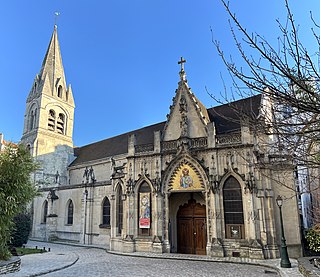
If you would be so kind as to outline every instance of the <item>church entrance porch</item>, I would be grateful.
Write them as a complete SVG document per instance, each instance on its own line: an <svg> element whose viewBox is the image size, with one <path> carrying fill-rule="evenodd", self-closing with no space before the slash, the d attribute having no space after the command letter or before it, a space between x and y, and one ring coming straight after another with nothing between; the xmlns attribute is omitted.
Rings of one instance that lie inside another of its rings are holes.
<svg viewBox="0 0 320 277"><path fill-rule="evenodd" d="M168 212L169 216L169 230L170 252L173 253L192 254L197 255L206 255L207 239L207 222L206 213L205 198L202 192L186 192L184 193L171 193L169 200L169 208Z"/></svg>
<svg viewBox="0 0 320 277"><path fill-rule="evenodd" d="M177 241L178 253L190 254L205 255L206 253L206 210L205 206L198 203L193 199L190 199L187 204L185 204L179 208L177 216Z"/></svg>

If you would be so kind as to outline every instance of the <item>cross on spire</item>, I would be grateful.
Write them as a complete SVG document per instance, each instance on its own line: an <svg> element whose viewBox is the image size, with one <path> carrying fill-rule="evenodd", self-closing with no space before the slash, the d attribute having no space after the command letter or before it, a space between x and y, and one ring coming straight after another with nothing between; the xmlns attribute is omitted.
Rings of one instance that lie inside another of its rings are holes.
<svg viewBox="0 0 320 277"><path fill-rule="evenodd" d="M178 61L178 64L182 65L181 66L181 72L185 71L184 70L184 63L186 63L186 62L185 58L184 60L182 56L180 59L180 61Z"/></svg>

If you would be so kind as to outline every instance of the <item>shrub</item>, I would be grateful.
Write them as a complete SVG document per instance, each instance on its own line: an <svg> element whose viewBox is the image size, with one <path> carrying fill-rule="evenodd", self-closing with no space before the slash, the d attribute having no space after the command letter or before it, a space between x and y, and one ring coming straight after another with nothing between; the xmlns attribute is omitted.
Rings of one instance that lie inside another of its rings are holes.
<svg viewBox="0 0 320 277"><path fill-rule="evenodd" d="M20 214L16 216L13 218L15 225L13 232L11 234L11 240L10 244L15 247L22 247L22 245L27 243L31 229L31 216L28 214Z"/></svg>
<svg viewBox="0 0 320 277"><path fill-rule="evenodd" d="M307 231L306 235L306 239L308 243L309 249L310 249L316 252L320 252L320 224L317 224L315 225Z"/></svg>

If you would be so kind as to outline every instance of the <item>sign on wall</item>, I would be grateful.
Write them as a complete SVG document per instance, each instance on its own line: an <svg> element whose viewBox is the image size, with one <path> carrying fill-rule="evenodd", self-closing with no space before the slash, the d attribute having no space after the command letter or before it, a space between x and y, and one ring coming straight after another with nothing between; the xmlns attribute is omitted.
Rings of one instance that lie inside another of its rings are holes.
<svg viewBox="0 0 320 277"><path fill-rule="evenodd" d="M143 192L139 193L140 199L140 213L139 224L139 228L144 228L149 229L150 227L150 193L141 193Z"/></svg>

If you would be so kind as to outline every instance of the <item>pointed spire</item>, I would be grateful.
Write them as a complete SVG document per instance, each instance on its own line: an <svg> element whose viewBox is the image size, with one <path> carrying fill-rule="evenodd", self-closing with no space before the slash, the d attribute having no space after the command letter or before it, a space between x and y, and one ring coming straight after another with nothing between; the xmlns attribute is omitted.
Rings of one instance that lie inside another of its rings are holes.
<svg viewBox="0 0 320 277"><path fill-rule="evenodd" d="M55 87L58 80L60 84L63 84L63 86L66 90L66 85L64 71L58 38L57 30L57 26L55 23L53 33L49 44L45 57L43 61L41 70L39 75L42 80L43 80L48 77L49 81L52 95L54 95Z"/></svg>

